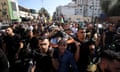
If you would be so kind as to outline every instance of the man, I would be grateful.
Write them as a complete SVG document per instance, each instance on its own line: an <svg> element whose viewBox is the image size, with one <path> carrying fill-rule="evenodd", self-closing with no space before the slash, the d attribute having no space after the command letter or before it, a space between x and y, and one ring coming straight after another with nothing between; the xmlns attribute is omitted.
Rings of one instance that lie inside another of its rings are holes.
<svg viewBox="0 0 120 72"><path fill-rule="evenodd" d="M19 58L19 54L21 50L23 47L23 43L21 41L19 36L14 33L12 28L11 27L7 27L9 28L6 28L6 35L3 39L4 41L3 46L5 47L3 47L7 56L8 60L10 64L10 72L16 72L15 66L16 68L15 63L15 61Z"/></svg>
<svg viewBox="0 0 120 72"><path fill-rule="evenodd" d="M87 71L87 67L89 63L89 52L88 41L86 39L86 30L83 28L79 28L77 33L77 37L76 41L80 43L80 44L79 48L77 48L75 56L75 60L76 59L79 72L87 72L86 69Z"/></svg>
<svg viewBox="0 0 120 72"><path fill-rule="evenodd" d="M30 46L30 48L32 51L38 47L37 43L38 45L38 41L37 37L34 36L33 31L29 30L27 33L27 35L28 35L26 39L25 38L26 44L29 48Z"/></svg>
<svg viewBox="0 0 120 72"><path fill-rule="evenodd" d="M61 39L58 43L58 51L57 49L55 54L55 51L52 59L53 65L53 66L56 71L54 72L70 72L70 69L71 67L73 72L78 72L77 66L74 58L72 53L68 50L67 49L67 42L65 40Z"/></svg>
<svg viewBox="0 0 120 72"><path fill-rule="evenodd" d="M34 65L32 69L32 72L51 72L52 67L52 63L50 54L51 50L50 52L49 41L49 39L45 37L42 37L38 39L38 49L34 50L33 53L33 61Z"/></svg>
<svg viewBox="0 0 120 72"><path fill-rule="evenodd" d="M114 37L116 33L115 30L115 28L114 24L109 24L108 29L108 30L103 33L103 38L102 42L103 40L102 44L103 42L103 46L105 49L109 49L109 44L110 46L113 41L114 41Z"/></svg>
<svg viewBox="0 0 120 72"><path fill-rule="evenodd" d="M97 65L97 69L96 72L120 72L120 52L116 52L111 50L106 50L104 51L100 54L101 58L101 62Z"/></svg>

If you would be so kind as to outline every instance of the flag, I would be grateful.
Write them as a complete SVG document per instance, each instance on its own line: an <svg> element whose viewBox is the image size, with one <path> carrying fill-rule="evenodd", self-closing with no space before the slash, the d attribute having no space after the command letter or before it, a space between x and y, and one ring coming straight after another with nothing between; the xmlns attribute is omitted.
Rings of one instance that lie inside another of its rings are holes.
<svg viewBox="0 0 120 72"><path fill-rule="evenodd" d="M61 24L62 23L64 23L64 18L62 16L60 19Z"/></svg>
<svg viewBox="0 0 120 72"><path fill-rule="evenodd" d="M44 17L44 22L47 23L47 17Z"/></svg>
<svg viewBox="0 0 120 72"><path fill-rule="evenodd" d="M50 16L49 21L50 22L52 22L52 16Z"/></svg>

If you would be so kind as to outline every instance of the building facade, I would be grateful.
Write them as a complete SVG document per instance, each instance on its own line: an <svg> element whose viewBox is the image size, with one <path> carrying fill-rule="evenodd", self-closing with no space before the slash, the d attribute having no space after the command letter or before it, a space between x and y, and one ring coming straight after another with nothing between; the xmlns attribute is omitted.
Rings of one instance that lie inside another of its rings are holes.
<svg viewBox="0 0 120 72"><path fill-rule="evenodd" d="M24 18L24 22L25 20L29 20L38 19L36 18L40 15L35 11L37 10L26 8L24 7L19 5L19 15L21 19L22 22Z"/></svg>
<svg viewBox="0 0 120 72"><path fill-rule="evenodd" d="M76 11L77 9L76 13L80 15L83 15L85 17L99 17L102 12L100 4L100 0L73 0L76 4L76 8L77 6Z"/></svg>
<svg viewBox="0 0 120 72"><path fill-rule="evenodd" d="M19 21L20 20L19 16L19 12L18 1L16 0L8 0L9 9L10 15L10 19L13 21Z"/></svg>
<svg viewBox="0 0 120 72"><path fill-rule="evenodd" d="M8 20L10 18L8 5L8 1L6 0L0 0L0 20L1 22L5 22L7 18Z"/></svg>
<svg viewBox="0 0 120 72"><path fill-rule="evenodd" d="M17 0L0 0L0 21L4 23L7 23L13 21L18 21L19 19L19 11L18 4Z"/></svg>
<svg viewBox="0 0 120 72"><path fill-rule="evenodd" d="M76 16L74 16L75 14L75 10L76 6L75 3L69 3L68 5L62 6L58 6L56 9L56 13L57 17L55 17L59 19L59 17L64 16L64 19L67 20L72 20L73 18L71 18ZM74 19L74 20L75 20L76 19Z"/></svg>
<svg viewBox="0 0 120 72"><path fill-rule="evenodd" d="M69 5L61 6L57 7L56 10L57 16L60 16L62 14L65 18L67 20L74 19L76 21L86 21L91 22L93 18L94 19L98 17L99 17L102 12L100 5L100 0L71 0L74 2L67 4ZM75 18L72 18L73 17Z"/></svg>

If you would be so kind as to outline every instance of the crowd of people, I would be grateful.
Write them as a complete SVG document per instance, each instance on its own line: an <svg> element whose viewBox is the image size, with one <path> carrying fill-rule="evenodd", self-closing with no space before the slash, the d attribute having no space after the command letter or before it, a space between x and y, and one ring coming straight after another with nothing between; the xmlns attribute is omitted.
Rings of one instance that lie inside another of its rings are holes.
<svg viewBox="0 0 120 72"><path fill-rule="evenodd" d="M120 72L120 28L119 24L107 23L103 24L95 23L97 24L87 23L80 25L79 23L75 22L62 23L58 22L50 22L46 23L42 22L20 22L22 23L12 24L4 30L6 31L0 33L0 72Z"/></svg>

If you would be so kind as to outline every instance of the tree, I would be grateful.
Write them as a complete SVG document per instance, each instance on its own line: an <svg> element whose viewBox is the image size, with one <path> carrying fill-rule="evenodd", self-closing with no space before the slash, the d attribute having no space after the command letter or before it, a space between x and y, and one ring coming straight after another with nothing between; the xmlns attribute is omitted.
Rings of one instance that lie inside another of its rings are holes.
<svg viewBox="0 0 120 72"><path fill-rule="evenodd" d="M48 12L45 8L41 8L38 13L39 13L40 18L41 17L45 17L43 18L48 21L50 17L50 16Z"/></svg>
<svg viewBox="0 0 120 72"><path fill-rule="evenodd" d="M120 16L120 0L100 0L100 2L102 9L104 12L104 14L105 12L107 16Z"/></svg>
<svg viewBox="0 0 120 72"><path fill-rule="evenodd" d="M42 17L43 16L47 17L48 20L50 16L48 12L45 8L41 8L39 11L39 15Z"/></svg>

